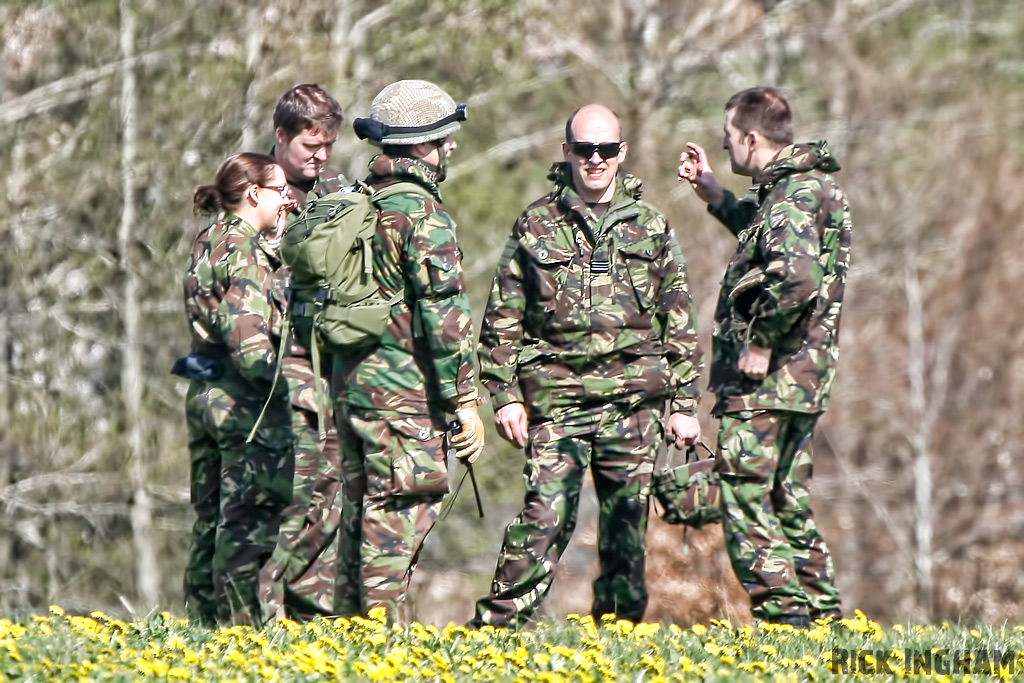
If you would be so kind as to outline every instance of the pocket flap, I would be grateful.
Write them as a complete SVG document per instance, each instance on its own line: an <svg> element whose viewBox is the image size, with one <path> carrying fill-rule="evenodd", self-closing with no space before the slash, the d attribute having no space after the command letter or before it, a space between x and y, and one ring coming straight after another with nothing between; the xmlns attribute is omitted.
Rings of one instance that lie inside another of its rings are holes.
<svg viewBox="0 0 1024 683"><path fill-rule="evenodd" d="M573 251L544 241L540 241L533 245L528 247L524 244L524 248L531 258L543 267L550 267L567 263L571 261L575 255Z"/></svg>
<svg viewBox="0 0 1024 683"><path fill-rule="evenodd" d="M621 243L616 245L619 252L624 256L628 258L638 258L643 260L652 261L660 257L665 245L665 240L659 237L649 237L633 242Z"/></svg>
<svg viewBox="0 0 1024 683"><path fill-rule="evenodd" d="M434 296L446 296L458 291L460 270L457 266L457 254L454 250L450 252L429 254L426 259L430 289Z"/></svg>
<svg viewBox="0 0 1024 683"><path fill-rule="evenodd" d="M391 428L405 436L420 441L427 441L440 435L429 418L419 417L396 417L388 420L388 423Z"/></svg>

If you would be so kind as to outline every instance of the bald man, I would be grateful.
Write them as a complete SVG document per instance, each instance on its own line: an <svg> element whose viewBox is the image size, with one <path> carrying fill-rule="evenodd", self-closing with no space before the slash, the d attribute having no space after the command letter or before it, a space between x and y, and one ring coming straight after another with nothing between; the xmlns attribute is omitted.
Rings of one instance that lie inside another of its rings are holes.
<svg viewBox="0 0 1024 683"><path fill-rule="evenodd" d="M609 614L636 622L642 619L647 603L644 538L648 515L648 497L655 456L665 434L683 444L695 443L701 432L695 416L700 360L697 351L696 317L688 291L682 249L662 213L640 198L641 181L619 171L628 151L618 116L604 106L593 104L578 109L567 121L562 161L551 168L552 192L532 203L516 221L499 263L483 323L479 353L481 380L491 394L499 435L526 452L524 509L507 527L490 594L478 602L471 626L518 627L530 621L551 587L555 567L575 528L579 495L587 468L591 470L599 503L599 575L594 584L593 617Z"/></svg>

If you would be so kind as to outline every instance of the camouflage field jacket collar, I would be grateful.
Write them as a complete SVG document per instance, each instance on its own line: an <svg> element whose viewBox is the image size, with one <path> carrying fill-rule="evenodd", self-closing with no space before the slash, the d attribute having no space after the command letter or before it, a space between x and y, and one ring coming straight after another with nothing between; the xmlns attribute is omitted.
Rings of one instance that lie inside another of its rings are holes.
<svg viewBox="0 0 1024 683"><path fill-rule="evenodd" d="M557 198L564 210L577 213L585 219L590 215L589 207L580 197L574 187L571 169L567 162L557 162L551 166L547 179L554 181L556 186L552 196ZM621 173L616 176L615 181L616 185L615 192L606 215L617 214L634 206L641 196L642 188L642 182L638 177Z"/></svg>
<svg viewBox="0 0 1024 683"><path fill-rule="evenodd" d="M827 173L833 173L840 170L840 165L831 152L827 142L824 139L809 143L799 143L788 146L780 151L778 158L768 164L763 171L761 181L761 190L766 191L776 184L781 179L791 174L807 172L814 169Z"/></svg>
<svg viewBox="0 0 1024 683"><path fill-rule="evenodd" d="M254 226L246 221L242 218L232 213L225 213L219 221L222 223L224 232L234 230L247 237L258 239L261 235L260 231Z"/></svg>
<svg viewBox="0 0 1024 683"><path fill-rule="evenodd" d="M276 248L269 243L265 234L239 216L231 213L224 213L209 229L209 238L211 244L219 239L229 231L234 231L243 236L251 239L254 243L269 259L274 270L281 265L281 261Z"/></svg>
<svg viewBox="0 0 1024 683"><path fill-rule="evenodd" d="M390 181L399 181L414 182L427 188L438 200L442 202L439 185L436 179L436 175L422 160L409 157L391 157L383 153L374 157L369 164L370 175L367 179L368 183L375 187Z"/></svg>

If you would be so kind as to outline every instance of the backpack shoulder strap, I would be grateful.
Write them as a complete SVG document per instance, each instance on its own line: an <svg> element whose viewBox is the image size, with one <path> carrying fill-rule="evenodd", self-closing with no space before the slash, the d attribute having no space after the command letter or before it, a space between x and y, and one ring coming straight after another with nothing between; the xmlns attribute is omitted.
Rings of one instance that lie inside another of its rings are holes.
<svg viewBox="0 0 1024 683"><path fill-rule="evenodd" d="M307 205L308 206L313 203L318 203L326 201L335 201L348 198L353 193L362 193L368 195L373 194L373 189L362 181L357 181L352 184L344 186L338 190L318 196L311 197Z"/></svg>
<svg viewBox="0 0 1024 683"><path fill-rule="evenodd" d="M434 198L433 193L428 189L420 184L408 181L401 181L384 187L375 191L363 182L359 183L363 190L369 194L371 202L376 206L383 199L400 194L416 194L428 198ZM402 301L405 296L405 288L401 287L387 302L390 306Z"/></svg>

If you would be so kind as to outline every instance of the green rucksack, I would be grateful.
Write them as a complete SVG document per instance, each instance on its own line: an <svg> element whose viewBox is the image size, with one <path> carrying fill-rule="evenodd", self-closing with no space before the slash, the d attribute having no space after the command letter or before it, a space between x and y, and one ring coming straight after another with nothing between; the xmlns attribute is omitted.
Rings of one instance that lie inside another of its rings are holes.
<svg viewBox="0 0 1024 683"><path fill-rule="evenodd" d="M403 299L404 289L388 300L381 295L374 272L372 244L378 221L377 202L399 193L412 193L430 197L428 189L412 182L399 182L375 191L364 183L358 182L351 187L310 200L282 235L279 252L291 275L288 294L290 329L301 344L310 351L314 377L321 377L321 348L331 353L351 353L372 345L383 335L389 321L391 307ZM320 439L326 438L326 395L319 389L316 397ZM248 442L252 441L274 394L283 363L279 362L269 397L249 435ZM282 337L279 358L285 353L289 336L287 332Z"/></svg>
<svg viewBox="0 0 1024 683"><path fill-rule="evenodd" d="M280 243L281 258L290 269L289 314L294 334L299 342L318 357L320 349L335 353L351 353L376 342L383 335L389 320L391 307L403 298L404 292L400 291L390 300L380 294L374 273L372 243L377 224L377 202L398 193L414 193L430 197L428 190L414 183L400 182L375 191L363 183L311 200L285 230Z"/></svg>

